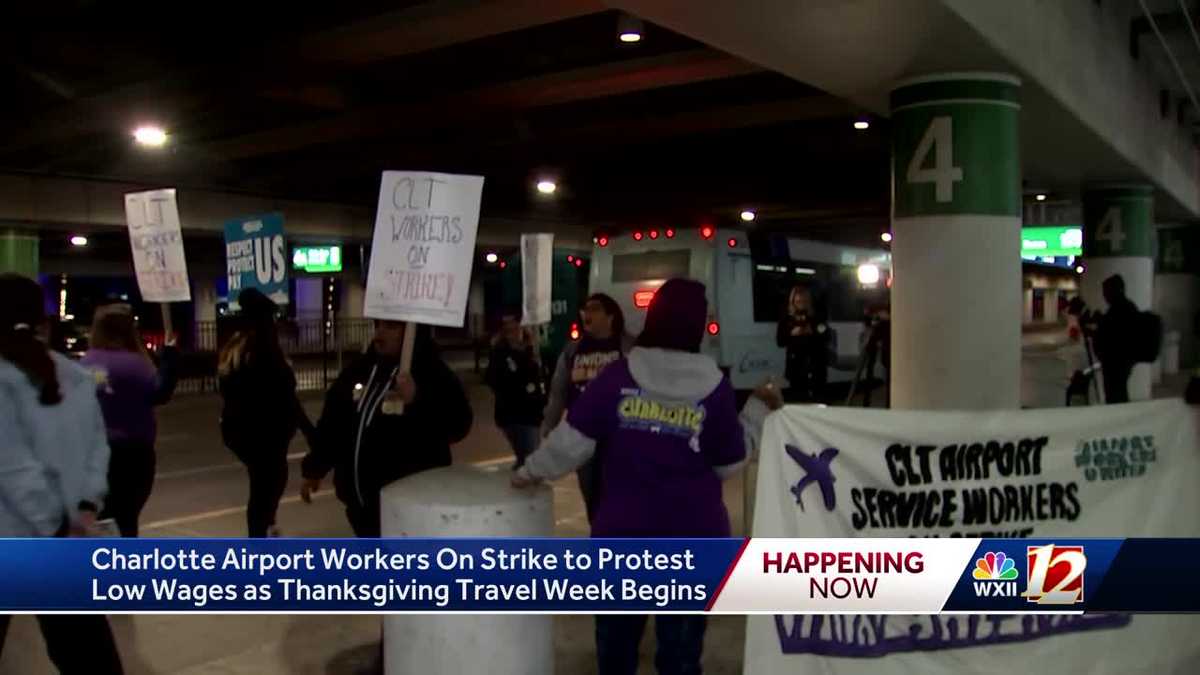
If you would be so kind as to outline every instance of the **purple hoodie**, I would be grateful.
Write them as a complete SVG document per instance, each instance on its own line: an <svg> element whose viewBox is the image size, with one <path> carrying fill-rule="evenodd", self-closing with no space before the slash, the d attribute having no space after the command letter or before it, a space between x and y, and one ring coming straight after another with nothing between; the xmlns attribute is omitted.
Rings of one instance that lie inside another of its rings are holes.
<svg viewBox="0 0 1200 675"><path fill-rule="evenodd" d="M526 464L527 474L541 479L562 476L594 455L603 477L591 534L596 537L728 537L731 529L722 498L722 475L745 460L745 442L731 385L709 356L679 351L639 347L632 350L627 360L615 363L599 374L569 411L566 423L558 426Z"/></svg>
<svg viewBox="0 0 1200 675"><path fill-rule="evenodd" d="M110 441L154 444L156 436L156 422L154 406L165 401L170 396L169 383L164 383L153 363L141 354L122 350L90 349L81 360L81 364L93 372L97 381L97 392Z"/></svg>

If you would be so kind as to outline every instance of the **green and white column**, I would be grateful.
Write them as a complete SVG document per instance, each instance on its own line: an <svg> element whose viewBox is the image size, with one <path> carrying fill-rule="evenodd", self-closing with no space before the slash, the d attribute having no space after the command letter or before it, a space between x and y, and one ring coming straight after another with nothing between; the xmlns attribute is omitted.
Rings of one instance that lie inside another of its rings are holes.
<svg viewBox="0 0 1200 675"><path fill-rule="evenodd" d="M1179 333L1179 365L1181 369L1189 369L1200 365L1200 352L1193 325L1200 310L1200 227L1181 225L1158 225L1158 245L1155 266L1153 309L1162 317L1166 331Z"/></svg>
<svg viewBox="0 0 1200 675"><path fill-rule="evenodd" d="M35 278L39 269L39 241L37 235L12 229L0 229L0 273L16 273Z"/></svg>
<svg viewBox="0 0 1200 675"><path fill-rule="evenodd" d="M893 141L893 170L892 405L902 409L998 409L1019 407L1022 301L1020 245L1020 165L1018 149L1019 79L1005 74L960 73L922 77L899 83L891 94Z"/></svg>
<svg viewBox="0 0 1200 675"><path fill-rule="evenodd" d="M1143 184L1090 186L1084 193L1083 204L1084 235L1083 250L1085 269L1080 285L1080 294L1090 309L1107 311L1102 291L1102 281L1117 273L1124 279L1127 297L1141 310L1151 309L1153 301L1155 230L1152 186ZM1131 400L1145 400L1151 398L1151 365L1139 364L1134 369L1129 381L1128 391Z"/></svg>

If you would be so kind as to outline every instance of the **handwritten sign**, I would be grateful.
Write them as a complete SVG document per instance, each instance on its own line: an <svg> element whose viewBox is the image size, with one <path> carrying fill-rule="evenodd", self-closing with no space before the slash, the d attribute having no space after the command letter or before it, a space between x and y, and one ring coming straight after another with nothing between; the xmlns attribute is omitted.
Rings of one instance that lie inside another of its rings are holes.
<svg viewBox="0 0 1200 675"><path fill-rule="evenodd" d="M483 177L425 172L385 171L382 178L364 305L364 315L373 318L448 326L463 326L480 211Z"/></svg>
<svg viewBox="0 0 1200 675"><path fill-rule="evenodd" d="M125 194L125 207L137 282L143 299L150 302L183 302L191 299L175 189L157 190Z"/></svg>
<svg viewBox="0 0 1200 675"><path fill-rule="evenodd" d="M224 226L229 297L231 305L236 305L236 298L245 288L255 288L279 304L287 304L289 300L288 292L286 244L283 231L283 218L280 213L229 220Z"/></svg>
<svg viewBox="0 0 1200 675"><path fill-rule="evenodd" d="M551 322L552 265L553 234L521 234L523 307L522 325L538 325Z"/></svg>

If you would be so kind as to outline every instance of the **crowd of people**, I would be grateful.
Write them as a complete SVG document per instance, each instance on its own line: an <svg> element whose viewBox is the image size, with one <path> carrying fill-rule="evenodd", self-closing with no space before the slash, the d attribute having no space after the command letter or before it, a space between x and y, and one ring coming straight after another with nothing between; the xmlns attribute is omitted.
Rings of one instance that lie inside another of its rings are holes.
<svg viewBox="0 0 1200 675"><path fill-rule="evenodd" d="M551 369L539 359L538 338L512 314L505 315L493 343L485 379L495 396L495 422L513 449L512 485L520 490L576 472L593 537L727 537L732 532L720 487L756 449L763 418L786 401L820 401L835 339L807 288L793 288L778 326L777 341L787 352L787 389L765 382L740 407L728 377L701 348L709 309L703 284L675 278L658 289L639 336L630 336L619 304L603 293L589 296L582 307L582 338L569 343ZM369 348L341 372L326 394L320 418L313 425L297 397L296 378L279 342L276 304L257 290L241 292L235 329L219 353L220 432L223 443L245 466L250 485L245 524L250 537L277 536L276 512L288 481L287 449L298 431L307 441L300 495L308 503L329 472L350 526L358 537L380 537L380 489L399 478L452 463L451 446L467 436L474 416L461 382L442 360L426 329L392 321L377 321ZM155 358L146 351L131 307L118 302L96 310L88 351L78 363L46 347L43 291L35 281L12 274L0 277L0 427L0 537L67 537L96 535L100 523L111 520L121 537L139 536L138 518L153 489L156 463L155 407L169 401L175 388L177 355L171 336ZM1130 370L1152 349L1152 327L1126 297L1120 276L1104 281L1107 313L1090 313L1078 301L1069 308L1070 340L1093 347L1109 402L1125 401ZM39 618L49 655L61 672L122 672L110 627L102 616L55 616ZM700 673L705 617L664 615L655 618L659 673ZM634 673L646 616L597 616L594 635L601 674ZM407 343L412 351L411 368L401 367ZM8 621L0 617L0 647Z"/></svg>

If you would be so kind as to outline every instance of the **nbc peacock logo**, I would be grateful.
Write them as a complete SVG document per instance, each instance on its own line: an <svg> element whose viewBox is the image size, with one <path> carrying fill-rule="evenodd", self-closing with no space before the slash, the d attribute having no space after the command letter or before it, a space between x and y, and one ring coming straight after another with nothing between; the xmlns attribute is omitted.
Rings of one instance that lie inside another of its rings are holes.
<svg viewBox="0 0 1200 675"><path fill-rule="evenodd" d="M972 572L974 590L977 597L1018 597L1016 581L1019 575L1015 562L1003 552L987 552L984 556L976 560L975 566Z"/></svg>

